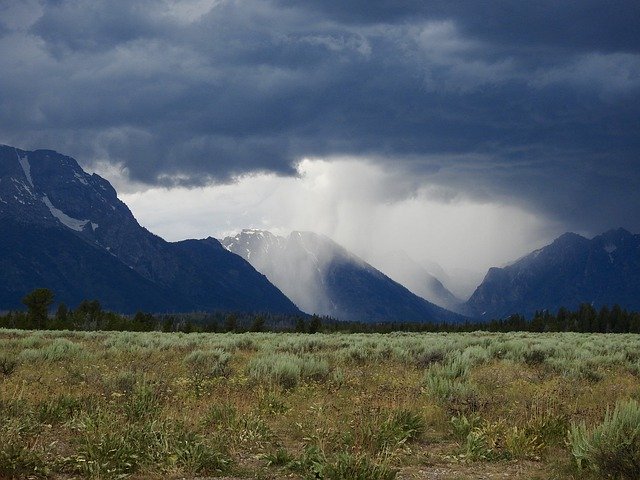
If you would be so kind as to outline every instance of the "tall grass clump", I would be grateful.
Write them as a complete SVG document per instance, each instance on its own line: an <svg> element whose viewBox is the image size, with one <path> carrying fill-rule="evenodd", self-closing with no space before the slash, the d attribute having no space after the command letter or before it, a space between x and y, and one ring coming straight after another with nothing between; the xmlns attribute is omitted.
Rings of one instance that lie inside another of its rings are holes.
<svg viewBox="0 0 640 480"><path fill-rule="evenodd" d="M25 446L19 444L11 443L0 446L0 478L44 478L48 477L48 470L42 458Z"/></svg>
<svg viewBox="0 0 640 480"><path fill-rule="evenodd" d="M129 421L133 421L145 419L151 419L157 417L162 408L163 400L156 387L148 383L144 382L135 386L133 390L127 395L126 400L122 405L123 412Z"/></svg>
<svg viewBox="0 0 640 480"><path fill-rule="evenodd" d="M364 413L351 423L349 428L339 433L331 441L333 452L364 452L378 457L389 458L408 444L416 441L421 438L426 429L426 423L424 419L418 412L406 409L396 409L392 410L375 410Z"/></svg>
<svg viewBox="0 0 640 480"><path fill-rule="evenodd" d="M328 456L315 446L307 446L300 460L296 462L290 462L292 469L301 471L307 474L307 478L330 480L396 480L397 472L385 463L377 463L364 454L340 453L334 456Z"/></svg>
<svg viewBox="0 0 640 480"><path fill-rule="evenodd" d="M222 349L217 348L212 350L194 350L185 357L184 363L195 373L208 378L226 376L230 373L229 364L231 355Z"/></svg>
<svg viewBox="0 0 640 480"><path fill-rule="evenodd" d="M331 371L328 362L324 359L313 357L301 357L289 354L271 354L253 358L250 362L248 368L249 376L257 381L261 381L272 382L280 385L284 388L293 388L297 386L301 380L313 380L318 381L325 380Z"/></svg>
<svg viewBox="0 0 640 480"><path fill-rule="evenodd" d="M586 426L584 422L577 424L572 424L569 435L571 451L579 469L590 470L605 478L624 479L637 479L640 471L640 406L636 400L617 403L613 411L607 411L603 423L590 430Z"/></svg>
<svg viewBox="0 0 640 480"><path fill-rule="evenodd" d="M252 412L247 414L239 413L232 404L222 403L212 405L201 420L201 424L205 431L214 432L219 436L224 439L225 445L231 445L236 448L242 448L250 450L264 448L266 445L273 444L274 435L270 427L259 414Z"/></svg>
<svg viewBox="0 0 640 480"><path fill-rule="evenodd" d="M468 360L460 357L456 357L452 360L443 364L434 364L426 371L424 379L424 384L428 393L434 397L439 403L454 411L475 410L478 404L478 400L475 388L468 380L469 372L469 365Z"/></svg>
<svg viewBox="0 0 640 480"><path fill-rule="evenodd" d="M377 437L381 451L398 448L406 443L412 442L418 440L424 433L426 429L426 423L423 417L419 413L405 409L400 409L390 413L387 419L377 426Z"/></svg>
<svg viewBox="0 0 640 480"><path fill-rule="evenodd" d="M49 398L39 404L36 409L36 418L41 422L49 424L60 423L70 420L78 412L85 406L80 399L67 394L61 395Z"/></svg>
<svg viewBox="0 0 640 480"><path fill-rule="evenodd" d="M77 433L74 439L75 454L62 460L63 470L69 473L79 474L86 478L123 478L149 469L155 472L171 472L176 471L192 474L210 474L223 472L228 468L230 461L223 447L212 443L202 436L188 429L180 423L145 418L135 422L123 422L109 412L99 411L77 418L74 427Z"/></svg>
<svg viewBox="0 0 640 480"><path fill-rule="evenodd" d="M5 417L0 425L0 478L43 478L47 476L49 470L45 464L43 452L40 452L34 447L30 437L34 426L31 419L18 417L10 419Z"/></svg>
<svg viewBox="0 0 640 480"><path fill-rule="evenodd" d="M367 456L343 453L336 456L336 458L332 461L325 463L320 471L320 476L315 478L320 478L328 480L395 480L397 472L386 465L372 462Z"/></svg>
<svg viewBox="0 0 640 480"><path fill-rule="evenodd" d="M464 446L465 452L462 456L469 460L480 460L487 461L521 459L527 459L538 460L545 446L541 438L533 434L526 429L515 426L509 427L503 422L490 422L486 421L472 429L467 436Z"/></svg>
<svg viewBox="0 0 640 480"><path fill-rule="evenodd" d="M19 363L16 355L5 353L0 353L0 375L5 376L9 376L14 373Z"/></svg>

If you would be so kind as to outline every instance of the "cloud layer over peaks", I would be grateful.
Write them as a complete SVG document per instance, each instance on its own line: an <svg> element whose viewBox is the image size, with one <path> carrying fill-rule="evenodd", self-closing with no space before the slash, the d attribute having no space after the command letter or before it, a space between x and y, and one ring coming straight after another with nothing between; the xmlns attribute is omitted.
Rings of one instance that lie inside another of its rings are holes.
<svg viewBox="0 0 640 480"><path fill-rule="evenodd" d="M332 158L352 155L386 167L399 164L410 179L463 192L476 200L518 204L562 222L569 228L597 231L620 225L640 231L640 31L637 27L640 5L637 1L529 2L368 1L148 0L6 0L0 4L0 57L4 68L0 80L0 142L27 148L52 148L74 156L86 165L108 162L121 167L135 184L195 186L228 181L246 174L295 175L302 158Z"/></svg>

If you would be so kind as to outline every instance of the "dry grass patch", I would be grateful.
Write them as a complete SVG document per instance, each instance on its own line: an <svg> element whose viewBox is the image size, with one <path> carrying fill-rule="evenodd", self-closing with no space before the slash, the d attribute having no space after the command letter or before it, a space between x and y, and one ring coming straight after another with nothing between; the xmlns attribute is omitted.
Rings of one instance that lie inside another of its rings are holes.
<svg viewBox="0 0 640 480"><path fill-rule="evenodd" d="M569 426L585 424L585 444L594 444L591 435L616 403L639 398L640 379L636 373L640 336L629 335L531 334L464 334L314 335L257 333L243 334L193 334L0 331L0 477L95 478L194 478L198 477L367 479L452 478L585 478L593 468L578 469L574 449L567 444Z"/></svg>

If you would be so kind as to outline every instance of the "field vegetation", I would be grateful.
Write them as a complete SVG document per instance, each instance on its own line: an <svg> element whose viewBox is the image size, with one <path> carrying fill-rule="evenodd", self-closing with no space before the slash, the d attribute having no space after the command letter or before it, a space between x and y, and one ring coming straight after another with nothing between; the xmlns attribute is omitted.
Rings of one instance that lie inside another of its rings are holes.
<svg viewBox="0 0 640 480"><path fill-rule="evenodd" d="M202 333L28 331L0 329L0 478L277 478L345 480L518 478L523 479L635 479L640 471L640 336L631 334L537 333L398 333L382 334Z"/></svg>

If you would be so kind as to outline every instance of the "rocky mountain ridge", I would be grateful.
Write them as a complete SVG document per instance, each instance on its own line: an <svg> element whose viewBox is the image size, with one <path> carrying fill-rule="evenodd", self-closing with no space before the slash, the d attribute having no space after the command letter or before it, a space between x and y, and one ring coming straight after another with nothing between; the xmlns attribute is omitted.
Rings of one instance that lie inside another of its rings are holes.
<svg viewBox="0 0 640 480"><path fill-rule="evenodd" d="M531 253L503 268L491 268L467 303L468 313L483 318L496 318L515 313L531 316L537 310L547 309L553 311L561 307L574 309L582 303L589 303L596 307L618 304L627 309L640 310L640 237L621 228L609 231L590 239L574 233L566 233L550 244Z"/></svg>
<svg viewBox="0 0 640 480"><path fill-rule="evenodd" d="M3 230L4 253L0 262L0 269L13 272L11 279L6 275L0 276L0 297L5 299L0 309L17 308L21 297L29 288L48 287L55 291L61 301L76 301L73 291L104 300L105 306L122 311L134 311L141 308L152 311L205 311L222 310L265 311L290 314L301 313L294 304L246 261L223 248L214 238L170 243L153 234L139 224L108 182L96 174L86 174L74 159L50 150L26 151L7 146L0 146L0 221L8 227ZM97 270L85 268L78 270L76 263L60 261L78 254L83 251L83 266L93 265ZM18 252L10 247L16 243L11 231L21 232L22 249ZM56 249L45 249L41 242L44 235L55 240ZM117 283L123 267L130 270L130 282ZM143 287L149 291L138 298L148 298L144 303L130 292ZM94 288L84 288L83 283L92 284Z"/></svg>
<svg viewBox="0 0 640 480"><path fill-rule="evenodd" d="M278 236L267 231L246 229L236 235L227 237L221 241L226 248L244 258L265 275L306 312L330 316L343 320L374 322L400 321L409 322L459 322L465 319L461 316L439 307L412 293L407 289L327 237L315 233L294 231L286 237Z"/></svg>

